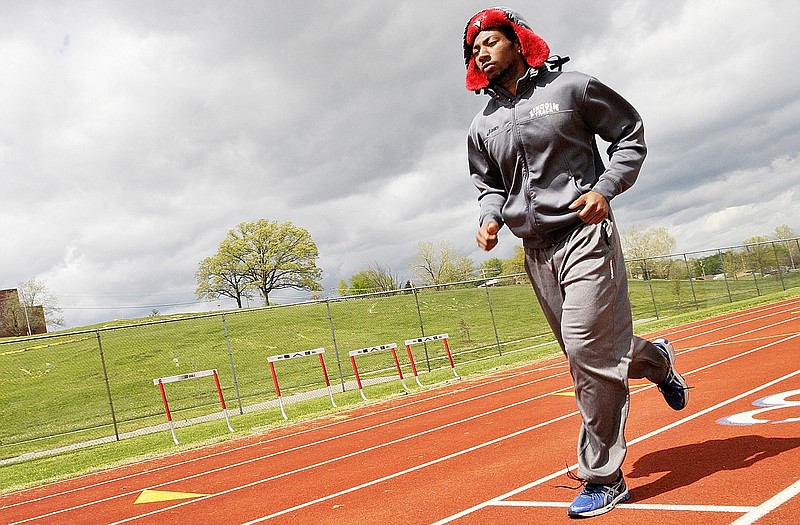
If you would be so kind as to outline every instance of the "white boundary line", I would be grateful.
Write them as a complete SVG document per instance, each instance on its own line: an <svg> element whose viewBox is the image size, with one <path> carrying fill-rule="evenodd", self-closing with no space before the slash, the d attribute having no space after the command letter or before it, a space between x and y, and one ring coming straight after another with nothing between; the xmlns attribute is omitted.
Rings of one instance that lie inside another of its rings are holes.
<svg viewBox="0 0 800 525"><path fill-rule="evenodd" d="M706 512L729 513L747 513L759 508L754 506L737 506L703 505L667 504L626 504L618 504L615 508L622 509L673 511ZM569 508L570 502L522 501L503 501L494 503L491 506L516 507L566 508Z"/></svg>
<svg viewBox="0 0 800 525"><path fill-rule="evenodd" d="M735 521L732 525L749 525L756 522L760 518L765 516L785 502L800 494L800 480L799 480L768 500Z"/></svg>
<svg viewBox="0 0 800 525"><path fill-rule="evenodd" d="M790 311L800 305L800 299L795 298L751 308L727 315L717 316L699 321L676 327L672 334L680 334L685 332L689 332L724 323L724 327L734 326L750 320L756 320ZM731 321L742 319L743 318L749 318L742 321L738 321L731 326ZM712 329L702 333L710 333L719 329ZM684 338L684 339L691 338L698 334ZM747 317L752 315L756 315L756 317Z"/></svg>

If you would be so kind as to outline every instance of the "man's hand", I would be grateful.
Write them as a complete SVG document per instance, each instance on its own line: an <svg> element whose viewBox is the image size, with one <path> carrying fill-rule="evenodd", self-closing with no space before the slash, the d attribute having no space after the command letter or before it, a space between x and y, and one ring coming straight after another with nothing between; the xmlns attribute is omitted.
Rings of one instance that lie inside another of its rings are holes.
<svg viewBox="0 0 800 525"><path fill-rule="evenodd" d="M477 243L480 248L486 251L493 249L497 244L499 227L498 223L494 221L488 221L480 227L476 236Z"/></svg>
<svg viewBox="0 0 800 525"><path fill-rule="evenodd" d="M582 195L571 204L569 208L574 209L582 207L578 212L578 217L584 222L590 224L598 224L605 220L609 214L609 206L608 202L604 196L596 192L591 191Z"/></svg>

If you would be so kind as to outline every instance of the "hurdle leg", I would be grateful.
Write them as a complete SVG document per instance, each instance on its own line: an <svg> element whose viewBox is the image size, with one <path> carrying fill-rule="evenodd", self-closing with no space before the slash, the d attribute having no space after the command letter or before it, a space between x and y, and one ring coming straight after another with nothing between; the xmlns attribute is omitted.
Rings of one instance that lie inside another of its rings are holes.
<svg viewBox="0 0 800 525"><path fill-rule="evenodd" d="M363 386L358 372L357 367L354 356L350 354L350 359L351 363L355 376L359 390L361 396L364 401L369 401L365 395L363 390Z"/></svg>
<svg viewBox="0 0 800 525"><path fill-rule="evenodd" d="M418 386L423 387L423 386L419 379L417 368L415 363L410 345L406 345L407 352L411 365L413 374Z"/></svg>
<svg viewBox="0 0 800 525"><path fill-rule="evenodd" d="M329 395L330 400L333 407L337 407L336 403L335 403L330 383L329 378L322 354L320 352L319 358L322 368L324 377L327 387Z"/></svg>
<svg viewBox="0 0 800 525"><path fill-rule="evenodd" d="M460 379L460 377L457 372L455 368L448 342L447 338L444 338L443 341L444 345L451 368L455 378Z"/></svg>
<svg viewBox="0 0 800 525"><path fill-rule="evenodd" d="M230 422L224 398L216 369L213 370L213 375L221 404L226 423L228 428L230 432L235 432L230 423Z"/></svg>
<svg viewBox="0 0 800 525"><path fill-rule="evenodd" d="M169 408L163 384L163 382L159 378L158 383L163 402L171 433L173 440L176 445L179 444L176 434L173 422Z"/></svg>
<svg viewBox="0 0 800 525"><path fill-rule="evenodd" d="M393 347L391 351L396 368L404 391L409 392L409 389L405 383L403 373L399 361L396 351Z"/></svg>
<svg viewBox="0 0 800 525"><path fill-rule="evenodd" d="M273 363L269 362L270 369L274 384L275 389L279 404L280 410L284 419L288 421L288 417L285 411L284 406L281 395L277 377Z"/></svg>

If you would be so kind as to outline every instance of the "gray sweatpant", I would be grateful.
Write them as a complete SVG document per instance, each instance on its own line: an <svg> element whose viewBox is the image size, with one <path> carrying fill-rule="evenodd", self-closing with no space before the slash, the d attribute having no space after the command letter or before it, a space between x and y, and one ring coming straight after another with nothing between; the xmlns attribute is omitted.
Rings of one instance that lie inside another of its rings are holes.
<svg viewBox="0 0 800 525"><path fill-rule="evenodd" d="M610 218L597 225L582 224L558 245L543 249L525 249L525 264L527 272L548 322L568 360L578 408L582 416L582 426L578 441L578 476L590 482L606 484L617 480L627 449L624 432L629 406L628 378L645 378L656 383L662 381L668 372L668 363L653 344L634 335L626 272L620 241L613 222Z"/></svg>

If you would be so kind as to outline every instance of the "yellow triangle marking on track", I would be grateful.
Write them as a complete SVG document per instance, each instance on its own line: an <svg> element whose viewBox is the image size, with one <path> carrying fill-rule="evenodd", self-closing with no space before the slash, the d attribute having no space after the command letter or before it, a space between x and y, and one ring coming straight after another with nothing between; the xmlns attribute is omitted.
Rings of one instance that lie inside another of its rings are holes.
<svg viewBox="0 0 800 525"><path fill-rule="evenodd" d="M194 493L151 490L146 489L139 495L134 504L152 503L184 499L190 499L206 496L209 494Z"/></svg>

